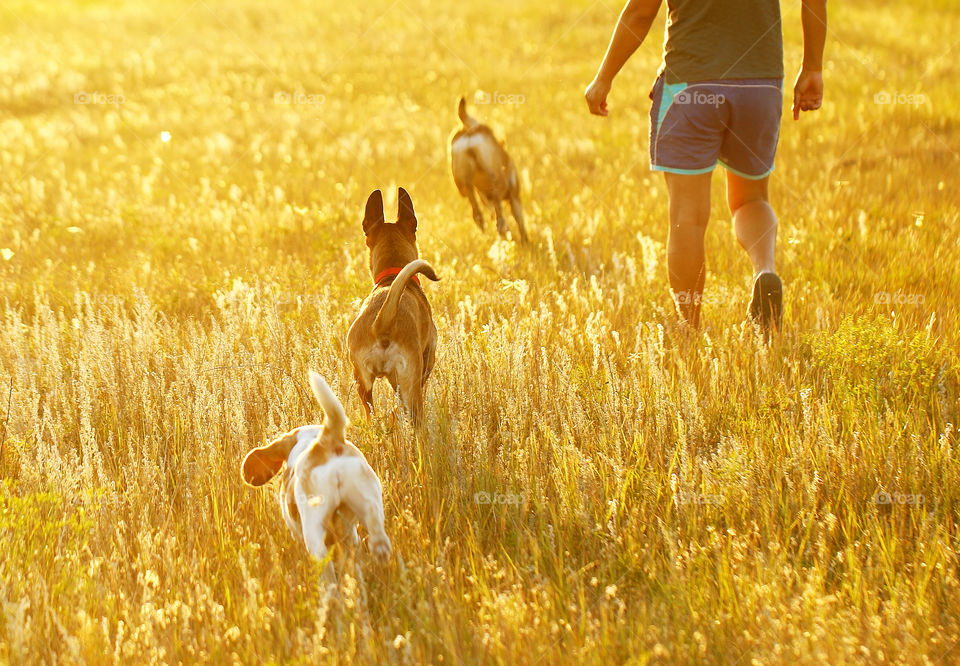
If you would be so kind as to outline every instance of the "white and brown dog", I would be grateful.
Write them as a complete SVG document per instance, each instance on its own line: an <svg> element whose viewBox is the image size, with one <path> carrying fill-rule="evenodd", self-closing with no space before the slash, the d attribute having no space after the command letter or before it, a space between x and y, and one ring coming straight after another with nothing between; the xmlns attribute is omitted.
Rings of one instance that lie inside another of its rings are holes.
<svg viewBox="0 0 960 666"><path fill-rule="evenodd" d="M484 219L476 197L478 191L483 201L496 213L497 229L501 236L507 236L507 224L503 214L502 202L508 200L514 217L517 223L521 241L527 242L519 191L519 180L514 163L488 126L481 123L467 113L465 99L461 96L458 107L458 113L462 126L451 135L450 158L454 181L461 195L470 201L473 217L480 230L484 230Z"/></svg>
<svg viewBox="0 0 960 666"><path fill-rule="evenodd" d="M305 545L310 554L322 562L327 558L329 545L342 541L358 544L357 525L361 521L368 533L370 550L381 562L390 556L391 544L384 528L384 514L381 482L361 451L344 437L348 421L340 402L320 375L310 371L310 385L325 414L324 425L302 426L276 438L268 444L250 451L242 463L242 478L249 485L259 487L271 480L286 464L279 495L282 514L293 536ZM336 581L333 568L328 564L323 573L327 584Z"/></svg>

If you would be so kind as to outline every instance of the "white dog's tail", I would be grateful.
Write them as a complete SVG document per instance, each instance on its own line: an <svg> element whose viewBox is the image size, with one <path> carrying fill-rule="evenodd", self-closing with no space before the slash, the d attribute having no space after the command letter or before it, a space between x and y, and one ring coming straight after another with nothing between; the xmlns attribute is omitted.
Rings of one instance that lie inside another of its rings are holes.
<svg viewBox="0 0 960 666"><path fill-rule="evenodd" d="M440 280L431 265L423 259L417 259L405 265L391 284L385 301L381 307L373 324L373 333L379 337L386 333L392 326L396 318L400 298L409 280L417 273L421 273L434 282Z"/></svg>
<svg viewBox="0 0 960 666"><path fill-rule="evenodd" d="M470 128L480 123L476 119L469 115L467 110L465 97L461 96L458 105L458 115L465 129L466 128Z"/></svg>
<svg viewBox="0 0 960 666"><path fill-rule="evenodd" d="M331 434L338 440L345 439L346 428L349 422L341 403L332 391L323 377L314 371L310 371L309 376L312 389L326 416L323 426L324 434Z"/></svg>

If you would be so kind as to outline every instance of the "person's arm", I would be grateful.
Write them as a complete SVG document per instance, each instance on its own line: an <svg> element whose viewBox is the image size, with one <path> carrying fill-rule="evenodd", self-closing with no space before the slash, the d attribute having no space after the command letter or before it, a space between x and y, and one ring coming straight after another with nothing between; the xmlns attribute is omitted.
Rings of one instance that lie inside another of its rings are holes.
<svg viewBox="0 0 960 666"><path fill-rule="evenodd" d="M612 85L613 79L644 40L659 10L662 0L628 0L620 15L610 42L602 62L593 82L586 88L585 97L591 114L604 116L609 115L606 100Z"/></svg>
<svg viewBox="0 0 960 666"><path fill-rule="evenodd" d="M795 120L799 119L800 112L815 110L821 107L823 95L822 67L824 46L827 32L827 0L802 0L801 16L803 35L803 59L801 69L797 77L794 88L793 115Z"/></svg>

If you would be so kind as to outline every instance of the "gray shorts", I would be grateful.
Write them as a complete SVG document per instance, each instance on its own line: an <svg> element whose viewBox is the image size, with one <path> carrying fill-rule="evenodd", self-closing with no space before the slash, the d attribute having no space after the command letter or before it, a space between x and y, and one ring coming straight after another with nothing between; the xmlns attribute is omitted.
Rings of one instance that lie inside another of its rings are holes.
<svg viewBox="0 0 960 666"><path fill-rule="evenodd" d="M699 174L711 172L718 162L737 175L750 179L763 179L773 171L783 104L782 79L750 79L703 81L688 83L668 84L659 76L651 93L650 161L652 170L683 174Z"/></svg>

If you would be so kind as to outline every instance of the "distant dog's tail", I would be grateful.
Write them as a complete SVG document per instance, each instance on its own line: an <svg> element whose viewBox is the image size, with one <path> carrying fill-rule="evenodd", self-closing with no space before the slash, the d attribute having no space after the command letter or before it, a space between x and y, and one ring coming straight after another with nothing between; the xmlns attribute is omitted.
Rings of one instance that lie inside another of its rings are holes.
<svg viewBox="0 0 960 666"><path fill-rule="evenodd" d="M407 283L415 274L421 273L434 282L440 280L431 265L426 261L419 259L407 264L400 272L390 286L386 300L382 306L373 324L373 332L378 338L390 329L396 318L400 298Z"/></svg>
<svg viewBox="0 0 960 666"><path fill-rule="evenodd" d="M461 95L458 105L458 115L464 127L469 128L479 124L477 120L468 114L466 106L466 99Z"/></svg>
<svg viewBox="0 0 960 666"><path fill-rule="evenodd" d="M325 413L325 419L321 439L330 440L326 435L331 435L333 441L343 441L348 423L347 417L340 401L334 394L323 377L311 370L309 374L311 387L316 398Z"/></svg>

